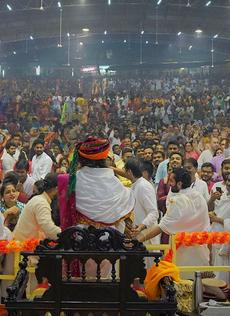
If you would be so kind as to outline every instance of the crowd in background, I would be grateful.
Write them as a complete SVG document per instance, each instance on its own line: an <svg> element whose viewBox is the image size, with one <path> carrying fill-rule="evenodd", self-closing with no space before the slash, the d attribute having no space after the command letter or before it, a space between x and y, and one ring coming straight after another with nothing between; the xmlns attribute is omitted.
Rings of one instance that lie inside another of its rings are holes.
<svg viewBox="0 0 230 316"><path fill-rule="evenodd" d="M107 159L107 166L112 168L123 185L132 188L136 180L126 172L134 167L126 165L130 158L135 157L142 161L141 174L152 186L152 195L155 195L159 215L163 216L167 210L166 200L170 191L169 176L173 169L184 167L190 174L192 181L192 188L200 193L206 201L210 222L219 225L217 229L224 231L224 219L230 219L229 186L230 164L230 92L227 79L214 81L209 78L198 78L187 75L172 77L168 76L157 79L138 79L110 78L66 81L50 79L16 80L0 80L0 122L1 180L2 180L0 209L5 218L4 225L13 231L20 215L33 194L43 192L41 180L52 172L57 174L68 173L76 143L92 135L107 137L110 142L110 153ZM59 226L58 206L53 192L51 208L55 227ZM136 197L142 209L141 200L142 194L138 193ZM53 227L46 228L56 234L59 230ZM161 235L162 242L167 242L167 236ZM52 179L48 179L46 185L52 185Z"/></svg>

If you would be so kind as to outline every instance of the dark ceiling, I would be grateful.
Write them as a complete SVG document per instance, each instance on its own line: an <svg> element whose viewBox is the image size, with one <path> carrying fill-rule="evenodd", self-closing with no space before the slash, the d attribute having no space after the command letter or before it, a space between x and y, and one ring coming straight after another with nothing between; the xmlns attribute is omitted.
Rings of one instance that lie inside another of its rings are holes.
<svg viewBox="0 0 230 316"><path fill-rule="evenodd" d="M62 0L63 18L62 31L64 35L68 32L75 34L80 34L83 27L87 27L91 30L88 36L103 33L105 29L111 34L138 34L143 27L146 33L154 34L156 31L156 11L158 11L158 24L157 28L159 33L176 33L180 31L187 34L193 34L196 28L202 28L204 36L212 36L217 33L221 37L230 39L230 0L213 0L209 6L205 6L208 0L163 0L159 6L156 5L158 0L111 0L111 5L108 5L108 0ZM34 38L59 36L59 9L57 4L58 0L43 0L44 10L40 10L41 0L2 0L0 4L0 39L3 41L15 41L24 39L32 34ZM7 10L7 3L12 7L12 11ZM189 2L191 6L186 6Z"/></svg>
<svg viewBox="0 0 230 316"><path fill-rule="evenodd" d="M111 5L108 5L108 0L61 0L61 10L58 6L58 0L0 0L0 59L9 58L11 63L17 64L23 61L38 62L49 57L48 63L56 58L56 64L66 64L68 52L68 42L67 33L70 33L71 46L69 60L71 64L79 60L84 64L98 63L111 65L144 62L151 63L161 61L183 61L192 61L211 64L211 44L214 40L216 61L230 60L230 0L216 0L210 1L210 5L206 6L208 0L163 0L157 5L158 0L111 0ZM199 28L203 31L198 37L194 30ZM57 51L57 44L61 42L63 48ZM83 32L82 28L89 28L90 32ZM62 14L62 24L60 29L60 14ZM84 42L84 49L78 46ZM216 33L218 38L212 39ZM145 34L140 35L143 29ZM40 9L42 3L44 10ZM11 6L12 12L7 6ZM107 35L103 34L106 29ZM191 45L192 51L188 50ZM29 40L32 35L33 40Z"/></svg>

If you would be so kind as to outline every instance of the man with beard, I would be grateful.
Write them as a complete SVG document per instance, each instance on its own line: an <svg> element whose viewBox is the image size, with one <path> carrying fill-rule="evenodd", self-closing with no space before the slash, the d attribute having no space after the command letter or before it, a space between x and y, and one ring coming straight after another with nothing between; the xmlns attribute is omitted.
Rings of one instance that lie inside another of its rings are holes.
<svg viewBox="0 0 230 316"><path fill-rule="evenodd" d="M153 152L154 152L152 147L147 146L146 148L145 146L144 153L144 159L145 161L149 161L152 162L153 158Z"/></svg>
<svg viewBox="0 0 230 316"><path fill-rule="evenodd" d="M47 174L51 172L53 164L52 160L44 151L44 141L40 139L38 139L33 142L35 154L32 159L32 178L36 181L41 180L39 179L44 179Z"/></svg>
<svg viewBox="0 0 230 316"><path fill-rule="evenodd" d="M197 160L196 160L193 158L188 158L184 163L184 168L190 173L192 182L191 187L192 189L198 191L196 192L200 192L207 202L208 202L210 196L209 196L207 183L201 179L200 180L197 176L198 166Z"/></svg>
<svg viewBox="0 0 230 316"><path fill-rule="evenodd" d="M152 179L153 177L153 181L155 184L155 178L157 170L158 167L161 162L165 159L165 155L163 151L155 151L153 154L152 164L153 164L154 169Z"/></svg>
<svg viewBox="0 0 230 316"><path fill-rule="evenodd" d="M169 235L175 234L179 232L209 231L209 218L207 208L203 207L196 208L196 203L194 203L192 196L190 193L191 177L187 170L183 168L174 169L169 176L169 184L171 188L171 193L168 195L166 203L167 207L167 212L161 220L160 223L140 232L137 238L139 241L143 242L158 235L162 232L164 232ZM177 251L177 265L180 266L189 266L187 265L200 266L209 265L209 251L206 245L196 246L186 247L181 246ZM192 278L193 274L188 276L186 273L186 277ZM202 205L206 205L203 202ZM201 196L201 200L204 201L202 198Z"/></svg>
<svg viewBox="0 0 230 316"><path fill-rule="evenodd" d="M204 163L201 167L201 175L200 175L202 180L207 183L208 189L209 195L215 183L212 180L212 178L214 174L214 166L210 163L206 162L208 163Z"/></svg>
<svg viewBox="0 0 230 316"><path fill-rule="evenodd" d="M226 182L228 174L230 174L230 159L226 159L222 162L221 167L221 171L223 179L224 180L216 183L215 183L212 189L213 192L219 191L220 192L227 192L226 186Z"/></svg>

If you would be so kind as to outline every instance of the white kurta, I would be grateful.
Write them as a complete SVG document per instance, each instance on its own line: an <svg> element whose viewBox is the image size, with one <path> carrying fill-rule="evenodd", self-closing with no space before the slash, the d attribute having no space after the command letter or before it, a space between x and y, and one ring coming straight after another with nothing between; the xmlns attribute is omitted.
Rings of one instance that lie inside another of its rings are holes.
<svg viewBox="0 0 230 316"><path fill-rule="evenodd" d="M203 196L207 203L209 201L210 197L208 190L208 187L206 182L200 179L196 179L194 183L191 186L192 189L197 191L198 192Z"/></svg>
<svg viewBox="0 0 230 316"><path fill-rule="evenodd" d="M135 212L135 220L134 222L136 225L143 224L147 227L158 224L157 223L157 222L159 215L158 208L157 210L156 192L154 188L149 181L148 181L142 177L141 177L132 185L131 189L133 190L135 199L134 214ZM154 244L159 243L159 236L156 237L151 239L151 243Z"/></svg>
<svg viewBox="0 0 230 316"><path fill-rule="evenodd" d="M230 219L230 195L229 195L225 192L224 192L221 197L220 200L216 200L215 202L215 206L214 211L216 213L217 217L219 217L225 220ZM212 247L212 261L213 265L219 265L219 259L220 259L218 254L222 246L218 244L214 244ZM212 223L211 227L211 231L214 232L220 232L224 231L224 227L222 224L216 223Z"/></svg>
<svg viewBox="0 0 230 316"><path fill-rule="evenodd" d="M206 207L202 207L196 208L198 202L203 206L203 198L199 199L197 194L190 189L185 189L187 190L182 190L178 193L173 193L171 192L168 196L166 201L167 211L165 215L162 219L159 225L162 231L170 235L180 232L192 232L209 231L209 219L207 209ZM191 265L195 266L202 265L209 265L209 251L206 245L198 246L184 247L180 247L177 252L177 265L182 266L187 266ZM193 274L190 275L186 274L186 277L192 278ZM196 196L196 202L194 202L193 197Z"/></svg>
<svg viewBox="0 0 230 316"><path fill-rule="evenodd" d="M36 155L33 156L32 161L32 178L36 181L42 179L44 179L47 174L51 172L53 164L53 162L51 158L44 152L42 154L38 156Z"/></svg>
<svg viewBox="0 0 230 316"><path fill-rule="evenodd" d="M226 245L222 245L219 251L216 255L216 265L223 266L229 266L230 264L230 245L228 244L224 244ZM230 272L228 271L219 271L214 274L216 274L216 278L226 281L227 284L230 284ZM229 232L230 232L230 219L226 219L225 221L224 219L224 231Z"/></svg>

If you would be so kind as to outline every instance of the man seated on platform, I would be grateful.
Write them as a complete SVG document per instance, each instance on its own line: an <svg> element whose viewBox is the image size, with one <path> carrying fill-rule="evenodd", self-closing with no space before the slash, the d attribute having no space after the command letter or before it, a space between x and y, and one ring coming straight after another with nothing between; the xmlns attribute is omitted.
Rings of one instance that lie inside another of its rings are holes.
<svg viewBox="0 0 230 316"><path fill-rule="evenodd" d="M69 180L67 175L59 175L58 183L59 189L60 215L61 225L62 229L78 224L91 225L97 228L113 227L123 233L127 227L130 229L132 212L134 207L135 200L132 191L124 186L114 174L113 170L106 166L106 159L109 153L110 147L108 139L89 137L85 142L79 143L76 147L70 169ZM86 267L87 276L94 274L92 271L96 271L96 267L95 263L91 263L91 267L89 267L90 261ZM101 265L101 275L107 276L109 264L107 263L104 270ZM80 168L76 173L77 165Z"/></svg>

